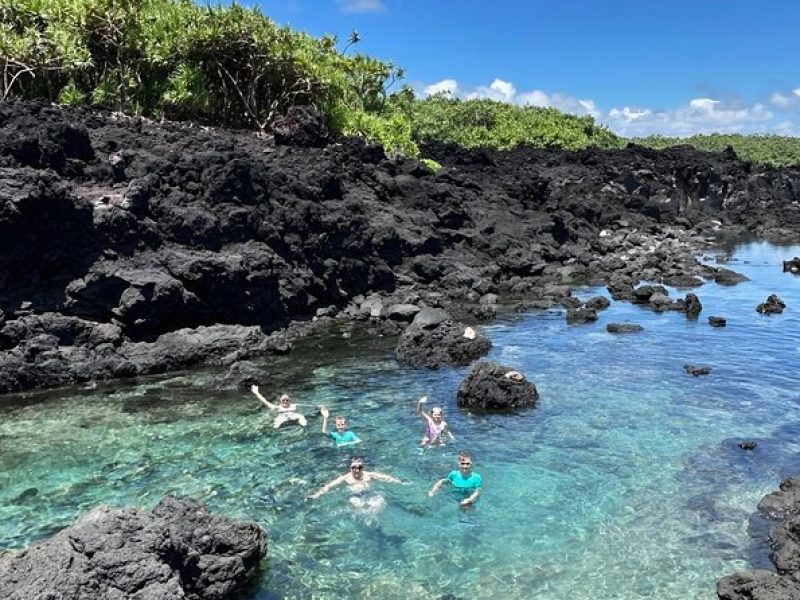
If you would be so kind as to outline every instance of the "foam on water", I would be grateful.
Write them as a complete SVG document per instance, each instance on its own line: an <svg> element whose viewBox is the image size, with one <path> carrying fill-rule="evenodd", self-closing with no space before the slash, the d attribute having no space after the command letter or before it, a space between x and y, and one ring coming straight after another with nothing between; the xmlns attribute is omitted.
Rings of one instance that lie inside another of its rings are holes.
<svg viewBox="0 0 800 600"><path fill-rule="evenodd" d="M613 303L596 324L567 326L561 313L544 312L506 316L485 328L495 344L490 357L526 372L540 387L540 406L511 415L473 414L455 407L455 392L467 369L416 370L397 367L386 342L355 335L349 340L314 339L267 369L273 376L261 388L270 398L285 390L307 405L324 404L347 415L364 442L357 450L335 450L319 432L319 416L311 417L309 431L271 429L272 418L249 393L204 391L207 371L87 391L44 392L0 399L0 548L21 547L68 524L81 512L100 503L152 506L167 492L191 496L228 515L259 521L269 530L269 557L263 574L242 597L253 599L292 598L436 598L447 594L467 598L713 598L716 579L764 558L761 535L748 528L757 501L784 477L800 471L797 440L800 429L800 395L796 382L800 336L800 278L780 272L780 260L800 254L800 249L755 244L739 249L731 266L753 279L729 289L710 283L696 290L705 308L696 322L678 313L657 314L626 303ZM310 503L304 497L343 471L355 451L365 456L368 468L398 475L410 485L378 484L388 504L378 517L350 509L346 490L338 490ZM470 449L486 487L476 509L463 513L445 489L432 500L425 494L434 481L452 468L459 448ZM458 443L445 449L417 450L423 426L414 412L415 400L424 393L443 406ZM754 307L775 291L788 303L784 315L759 316ZM644 332L622 337L605 333L606 322L627 320L644 324ZM712 375L695 379L681 369L688 362L712 365ZM709 328L707 315L727 316L727 328ZM759 441L755 452L743 452L735 443L745 438ZM581 298L600 290L580 290Z"/></svg>

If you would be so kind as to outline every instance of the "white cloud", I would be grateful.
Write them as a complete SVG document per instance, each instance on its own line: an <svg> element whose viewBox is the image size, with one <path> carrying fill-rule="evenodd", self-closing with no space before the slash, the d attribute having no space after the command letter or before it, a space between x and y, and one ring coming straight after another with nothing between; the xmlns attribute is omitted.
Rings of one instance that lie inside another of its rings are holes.
<svg viewBox="0 0 800 600"><path fill-rule="evenodd" d="M451 96L457 96L459 91L457 81L453 79L445 79L433 84L425 87L423 91L423 96L428 96L438 94L443 94Z"/></svg>
<svg viewBox="0 0 800 600"><path fill-rule="evenodd" d="M565 94L557 93L549 94L540 90L535 90L518 93L514 84L496 77L489 86L484 85L471 89L462 89L454 79L445 79L431 85L422 88L422 95L427 96L439 93L445 93L459 98L470 99L487 99L514 104L556 108L565 112L581 115L589 114L596 117L600 115L595 102L590 99L579 99Z"/></svg>
<svg viewBox="0 0 800 600"><path fill-rule="evenodd" d="M386 10L383 0L338 0L339 5L344 12L351 13L356 13L379 12Z"/></svg>
<svg viewBox="0 0 800 600"><path fill-rule="evenodd" d="M685 136L701 133L735 133L747 130L764 130L767 123L775 116L761 104L757 103L750 106L743 106L727 104L719 100L708 98L694 98L685 106L670 110L655 111L650 109L632 109L628 107L610 110L606 119L601 119L614 131L625 136L644 136L655 134L670 136Z"/></svg>
<svg viewBox="0 0 800 600"><path fill-rule="evenodd" d="M796 136L800 135L800 133L791 120L785 120L780 122L776 125L774 129L774 133L785 136Z"/></svg>
<svg viewBox="0 0 800 600"><path fill-rule="evenodd" d="M784 95L779 92L774 92L770 98L770 102L775 106L781 109L787 109L791 104L791 98Z"/></svg>
<svg viewBox="0 0 800 600"><path fill-rule="evenodd" d="M423 97L438 93L445 93L453 97L465 99L483 98L520 105L556 108L564 112L580 115L590 115L619 135L633 137L657 134L668 136L687 136L700 133L780 133L784 135L799 135L793 121L785 120L778 123L774 113L763 103L744 104L738 101L730 101L707 97L695 98L676 108L659 109L643 106L631 106L615 107L605 112L591 99L581 99L564 93L539 90L519 91L512 82L497 78L489 84L471 88L462 88L456 79L445 79L430 85L416 87ZM774 92L769 99L769 105L783 112L795 111L800 105L800 87L789 92Z"/></svg>
<svg viewBox="0 0 800 600"><path fill-rule="evenodd" d="M490 99L502 102L514 103L516 93L516 88L509 82L497 78L488 86L480 86L473 91L466 94L467 99L473 99L477 98Z"/></svg>

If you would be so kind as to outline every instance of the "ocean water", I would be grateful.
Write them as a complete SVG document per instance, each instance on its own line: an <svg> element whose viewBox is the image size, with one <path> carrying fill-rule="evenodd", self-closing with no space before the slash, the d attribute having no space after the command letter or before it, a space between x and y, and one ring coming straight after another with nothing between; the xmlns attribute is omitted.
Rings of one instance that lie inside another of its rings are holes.
<svg viewBox="0 0 800 600"><path fill-rule="evenodd" d="M267 397L290 392L310 418L308 432L293 426L273 431L270 416L249 393L207 391L204 386L215 373L199 371L105 386L0 397L0 550L22 547L69 524L80 513L100 503L153 507L166 492L190 496L227 515L259 521L269 531L269 555L259 576L241 597L248 600L294 598L713 599L718 577L766 562L763 532L750 527L750 517L761 497L787 476L800 472L800 277L781 272L780 261L800 254L800 248L752 244L733 249L729 266L752 279L731 288L709 283L695 290L704 306L698 321L616 301L594 324L567 326L561 310L508 314L483 327L494 343L490 358L522 371L537 384L541 397L538 407L507 415L478 414L456 408L455 393L468 368L445 368L434 371L402 368L392 358L392 342L354 331L348 340L338 335L350 326L335 325L333 335L310 338L290 355L267 364L268 378L261 387ZM385 511L367 515L349 506L347 489L338 489L312 502L305 497L345 470L354 451L363 456L368 469L396 475L407 483L373 485L386 501ZM476 508L463 512L446 488L432 499L426 493L434 481L455 467L458 449L470 450L485 486ZM413 410L421 394L442 407L457 441L449 447L420 450L417 446L425 425ZM357 450L335 449L320 432L319 403L345 415L364 441ZM789 305L783 315L759 316L754 307L775 291ZM646 327L640 334L614 336L605 332L606 322L628 320ZM711 376L696 378L683 372L685 362L711 365ZM725 315L729 326L717 330L706 323L709 315ZM759 442L756 451L744 452L736 443L747 438ZM578 289L575 294L585 298L605 290Z"/></svg>

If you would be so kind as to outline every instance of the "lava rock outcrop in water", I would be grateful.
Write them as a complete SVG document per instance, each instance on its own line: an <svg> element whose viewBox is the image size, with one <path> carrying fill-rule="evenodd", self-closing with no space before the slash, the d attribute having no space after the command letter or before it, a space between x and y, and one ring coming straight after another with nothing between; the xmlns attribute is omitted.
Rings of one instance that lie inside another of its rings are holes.
<svg viewBox="0 0 800 600"><path fill-rule="evenodd" d="M534 300L546 286L620 279L623 298L639 280L669 281L720 273L696 265L695 248L717 230L789 236L800 230L800 171L756 167L728 153L708 154L685 148L657 151L633 146L624 150L575 152L521 149L510 152L472 151L449 146L427 146L422 152L444 166L436 173L417 160L387 159L382 149L354 139L322 147L326 134L308 114L286 124L290 135L305 136L307 147L277 145L252 134L55 107L41 102L5 102L0 111L0 392L167 371L201 361L226 364L276 350L284 343L269 335L324 311L328 316L357 305L371 293L411 289L440 294L447 302L505 293Z"/></svg>
<svg viewBox="0 0 800 600"><path fill-rule="evenodd" d="M538 391L534 383L530 381L520 372L511 368L489 361L480 361L472 369L460 385L457 394L457 401L459 406L489 410L502 411L535 405L539 397Z"/></svg>
<svg viewBox="0 0 800 600"><path fill-rule="evenodd" d="M47 540L38 543L19 553L9 553L0 557L0 597L12 600L28 600L34 598L157 598L165 600L217 600L228 598L254 574L266 552L266 534L257 523L236 521L209 513L203 506L192 501L167 496L151 513L135 508L122 509L100 506L84 514L72 525Z"/></svg>

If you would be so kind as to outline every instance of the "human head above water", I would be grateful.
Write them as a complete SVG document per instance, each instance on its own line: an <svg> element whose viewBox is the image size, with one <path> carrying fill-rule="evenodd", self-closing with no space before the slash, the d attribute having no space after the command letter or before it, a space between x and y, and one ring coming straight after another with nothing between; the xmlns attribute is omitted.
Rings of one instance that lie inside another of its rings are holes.
<svg viewBox="0 0 800 600"><path fill-rule="evenodd" d="M289 395L288 394L285 394L281 395L280 400L281 404L285 406L289 405L291 403L291 399Z"/></svg>
<svg viewBox="0 0 800 600"><path fill-rule="evenodd" d="M364 467L362 457L354 456L351 460L349 469L355 478L359 478L363 475Z"/></svg>
<svg viewBox="0 0 800 600"><path fill-rule="evenodd" d="M335 427L339 430L346 430L348 423L347 418L341 415L334 416L334 421Z"/></svg>
<svg viewBox="0 0 800 600"><path fill-rule="evenodd" d="M458 460L460 468L465 470L471 468L472 464L472 456L470 452L466 451L459 452Z"/></svg>
<svg viewBox="0 0 800 600"><path fill-rule="evenodd" d="M431 409L431 418L438 421L442 419L443 417L443 411L441 407L437 406Z"/></svg>

